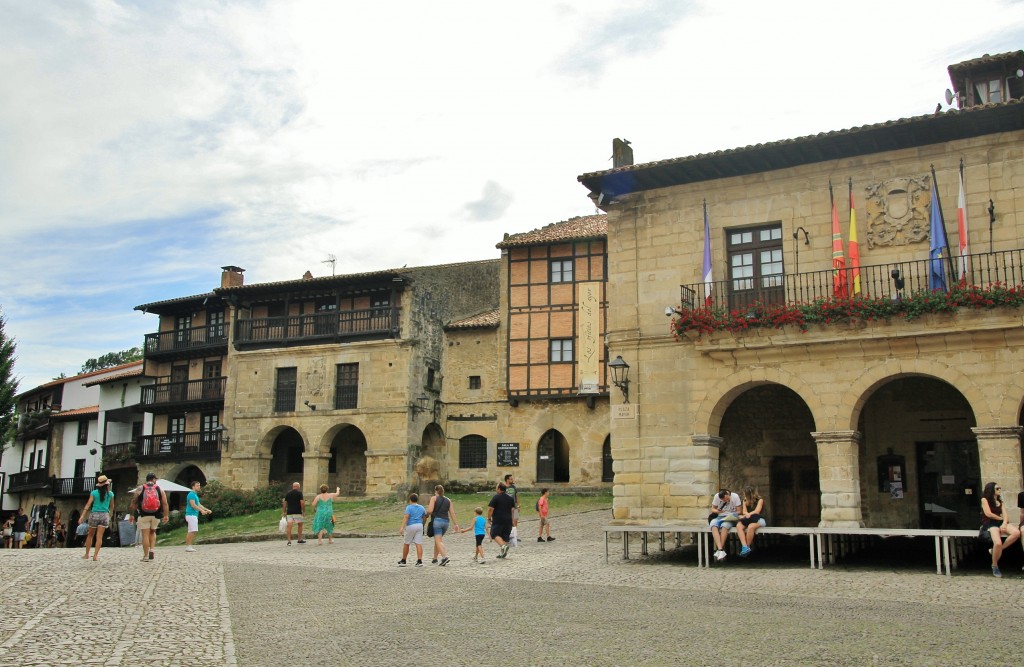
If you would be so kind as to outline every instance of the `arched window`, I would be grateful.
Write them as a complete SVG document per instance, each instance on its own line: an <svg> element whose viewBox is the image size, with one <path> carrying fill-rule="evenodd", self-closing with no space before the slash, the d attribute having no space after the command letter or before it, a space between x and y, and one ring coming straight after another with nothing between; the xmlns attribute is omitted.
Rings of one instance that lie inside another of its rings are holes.
<svg viewBox="0 0 1024 667"><path fill-rule="evenodd" d="M468 435L461 438L459 442L459 468L487 468L487 441L483 436L477 435Z"/></svg>

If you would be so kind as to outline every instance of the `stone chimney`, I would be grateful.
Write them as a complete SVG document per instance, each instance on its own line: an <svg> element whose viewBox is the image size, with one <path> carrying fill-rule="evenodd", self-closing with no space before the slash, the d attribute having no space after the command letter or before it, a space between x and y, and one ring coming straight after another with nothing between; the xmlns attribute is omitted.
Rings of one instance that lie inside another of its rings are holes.
<svg viewBox="0 0 1024 667"><path fill-rule="evenodd" d="M626 166L630 166L634 164L633 151L630 145L631 142L625 139L615 138L613 141L613 168L617 168Z"/></svg>
<svg viewBox="0 0 1024 667"><path fill-rule="evenodd" d="M222 266L221 288L238 287L242 286L244 283L244 269L236 266Z"/></svg>
<svg viewBox="0 0 1024 667"><path fill-rule="evenodd" d="M313 278L311 271L307 270L302 277L303 280L312 280Z"/></svg>

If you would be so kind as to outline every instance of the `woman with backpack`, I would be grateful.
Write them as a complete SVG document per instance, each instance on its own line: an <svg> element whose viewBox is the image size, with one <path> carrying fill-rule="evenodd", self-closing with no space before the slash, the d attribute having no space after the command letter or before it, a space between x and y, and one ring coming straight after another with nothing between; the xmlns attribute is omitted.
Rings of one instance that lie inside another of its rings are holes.
<svg viewBox="0 0 1024 667"><path fill-rule="evenodd" d="M85 553L83 559L89 559L90 548L94 545L93 554L93 560L98 562L98 556L101 549L104 531L110 526L110 510L114 496L113 492L109 490L110 481L105 475L101 475L96 479L95 488L91 493L79 519L79 524L87 519L88 530L85 541Z"/></svg>
<svg viewBox="0 0 1024 667"><path fill-rule="evenodd" d="M437 563L441 566L446 566L449 560L443 538L450 525L454 523L454 529L457 533L459 529L453 507L450 499L444 496L444 487L438 484L435 488L435 495L431 497L427 512L431 519L428 534L434 537L434 557L431 563Z"/></svg>

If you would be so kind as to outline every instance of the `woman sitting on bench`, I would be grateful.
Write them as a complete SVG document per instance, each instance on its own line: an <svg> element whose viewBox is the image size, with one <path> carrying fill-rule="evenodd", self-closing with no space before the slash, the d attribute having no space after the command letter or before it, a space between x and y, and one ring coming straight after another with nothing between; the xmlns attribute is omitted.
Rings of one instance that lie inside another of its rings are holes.
<svg viewBox="0 0 1024 667"><path fill-rule="evenodd" d="M981 501L982 516L983 520L982 530L987 531L991 537L993 545L990 551L992 555L992 572L995 577L1002 577L998 564L1001 556L1005 548L1020 539L1020 531L1018 527L1010 524L1007 510L1002 503L1001 494L1001 488L994 482L988 482L984 488Z"/></svg>
<svg viewBox="0 0 1024 667"><path fill-rule="evenodd" d="M762 517L764 501L753 486L748 485L744 488L742 496L742 511L739 515L739 522L736 527L736 531L742 546L739 556L744 557L748 556L752 549L752 545L757 529L767 524Z"/></svg>

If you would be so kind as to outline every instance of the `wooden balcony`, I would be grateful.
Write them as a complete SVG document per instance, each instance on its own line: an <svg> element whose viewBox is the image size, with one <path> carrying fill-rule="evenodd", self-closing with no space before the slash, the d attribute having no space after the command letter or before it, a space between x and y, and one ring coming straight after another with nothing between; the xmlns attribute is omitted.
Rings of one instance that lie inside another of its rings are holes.
<svg viewBox="0 0 1024 667"><path fill-rule="evenodd" d="M201 459L219 459L221 454L221 432L190 432L187 433L142 436L134 455L137 462L148 461L177 461Z"/></svg>
<svg viewBox="0 0 1024 667"><path fill-rule="evenodd" d="M84 496L88 496L95 487L96 477L90 477L55 478L51 479L51 495L55 498L62 498Z"/></svg>
<svg viewBox="0 0 1024 667"><path fill-rule="evenodd" d="M701 308L729 311L743 311L757 305L798 305L836 298L833 270L717 281L710 284L710 290L703 282L681 286L681 307L694 311ZM909 261L860 267L860 293L864 298L900 300L910 295L932 290L930 278L934 264L929 258ZM964 256L962 260L966 271L963 284L985 288L997 284L1008 287L1024 285L1024 250L1014 250ZM947 289L959 284L960 257L941 261ZM853 295L853 271L846 268L848 294ZM924 252L915 252L920 257Z"/></svg>
<svg viewBox="0 0 1024 667"><path fill-rule="evenodd" d="M225 394L227 377L220 377L180 382L166 382L167 377L159 378L157 384L142 387L141 404L145 411L156 413L167 413L187 408L194 410L214 408L222 406Z"/></svg>
<svg viewBox="0 0 1024 667"><path fill-rule="evenodd" d="M169 360L207 355L227 354L227 325L222 323L213 325L146 334L143 353L146 360Z"/></svg>
<svg viewBox="0 0 1024 667"><path fill-rule="evenodd" d="M48 468L41 468L33 470L10 474L8 477L8 493L16 493L42 489L48 487L50 478Z"/></svg>
<svg viewBox="0 0 1024 667"><path fill-rule="evenodd" d="M103 445L102 466L104 470L109 470L135 467L135 462L134 457L136 445L134 442L126 442Z"/></svg>
<svg viewBox="0 0 1024 667"><path fill-rule="evenodd" d="M387 307L344 311L329 311L305 315L247 319L235 321L234 342L236 348L271 347L333 343L398 337L400 309Z"/></svg>

